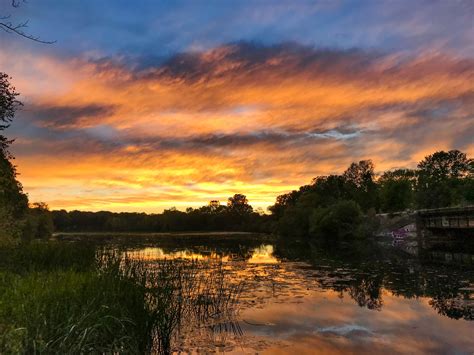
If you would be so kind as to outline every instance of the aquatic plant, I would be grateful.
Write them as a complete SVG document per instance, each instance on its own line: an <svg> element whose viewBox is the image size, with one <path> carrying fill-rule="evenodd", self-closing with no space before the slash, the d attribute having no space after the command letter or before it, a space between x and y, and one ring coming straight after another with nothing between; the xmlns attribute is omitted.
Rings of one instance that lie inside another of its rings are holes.
<svg viewBox="0 0 474 355"><path fill-rule="evenodd" d="M117 251L93 248L92 246L74 243L33 243L18 249L11 248L0 251L3 257L0 266L0 353L86 353L90 352L107 353L171 353L173 341L193 327L212 324L218 320L235 315L242 285L230 285L220 262L204 262L176 260L164 260L150 263L139 259L132 259Z"/></svg>

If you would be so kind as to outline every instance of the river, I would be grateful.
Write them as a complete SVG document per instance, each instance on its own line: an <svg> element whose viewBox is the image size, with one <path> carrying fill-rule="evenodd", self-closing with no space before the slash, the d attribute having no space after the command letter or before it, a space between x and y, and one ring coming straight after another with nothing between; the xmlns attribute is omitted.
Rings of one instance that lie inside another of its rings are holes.
<svg viewBox="0 0 474 355"><path fill-rule="evenodd" d="M470 354L474 353L474 254L464 253L464 257L457 261L452 257L440 258L442 251L413 256L386 246L370 245L366 243L350 244L317 245L305 243L284 243L254 238L211 238L201 237L184 239L170 237L119 246L128 257L142 260L151 266L162 259L195 260L220 264L230 284L243 285L237 303L239 309L231 319L220 319L208 324L186 324L174 338L173 350L177 352L216 352L242 354L259 353L265 354L364 353Z"/></svg>

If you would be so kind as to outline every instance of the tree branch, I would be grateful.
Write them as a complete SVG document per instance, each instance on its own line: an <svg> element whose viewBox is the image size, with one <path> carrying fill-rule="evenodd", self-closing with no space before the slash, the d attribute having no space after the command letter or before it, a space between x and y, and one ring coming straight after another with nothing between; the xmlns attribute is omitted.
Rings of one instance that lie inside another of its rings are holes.
<svg viewBox="0 0 474 355"><path fill-rule="evenodd" d="M52 44L57 41L49 41L43 40L39 37L26 33L23 29L28 27L28 20L17 24L10 22L4 21L11 18L11 14L6 16L0 16L0 28L7 33L12 33L33 41L45 44ZM18 8L20 5L20 0L11 0L11 7ZM24 3L27 0L23 0Z"/></svg>

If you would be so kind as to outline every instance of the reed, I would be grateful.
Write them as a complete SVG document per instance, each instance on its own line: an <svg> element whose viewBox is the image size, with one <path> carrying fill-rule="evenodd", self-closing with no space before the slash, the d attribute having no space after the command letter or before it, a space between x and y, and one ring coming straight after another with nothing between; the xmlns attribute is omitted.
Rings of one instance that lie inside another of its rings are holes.
<svg viewBox="0 0 474 355"><path fill-rule="evenodd" d="M51 353L170 353L176 340L193 329L205 326L212 328L235 317L238 310L238 299L243 285L231 283L220 261L205 262L176 260L165 260L154 262L132 259L123 253L72 243L39 243L18 249L1 250L0 254L5 257L0 264L0 353L30 353L34 354Z"/></svg>

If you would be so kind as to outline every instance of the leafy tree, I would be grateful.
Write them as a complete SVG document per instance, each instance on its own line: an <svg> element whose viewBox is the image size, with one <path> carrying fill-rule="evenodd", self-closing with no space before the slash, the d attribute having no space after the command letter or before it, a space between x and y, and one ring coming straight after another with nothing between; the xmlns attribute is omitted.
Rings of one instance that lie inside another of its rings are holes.
<svg viewBox="0 0 474 355"><path fill-rule="evenodd" d="M54 227L51 213L47 204L40 202L38 203L33 203L29 210L28 217L25 230L25 236L29 239L44 239L49 237L53 232Z"/></svg>
<svg viewBox="0 0 474 355"><path fill-rule="evenodd" d="M12 157L8 150L8 148L11 143L4 135L0 134L0 236L5 237L17 237L21 235L22 221L27 211L28 205L27 197L23 192L21 184L17 180L17 173L15 167L11 162ZM0 132L8 128L14 117L16 109L22 104L17 99L18 94L9 82L9 78L5 73L0 73Z"/></svg>
<svg viewBox="0 0 474 355"><path fill-rule="evenodd" d="M357 163L353 162L344 173L343 175L347 182L351 183L357 187L368 191L371 186L374 182L374 163L370 160L362 160Z"/></svg>
<svg viewBox="0 0 474 355"><path fill-rule="evenodd" d="M0 151L0 238L17 238L21 236L22 226L21 222L25 216L28 208L28 201L27 196L23 193L21 184L17 181L15 168L5 156L3 151Z"/></svg>
<svg viewBox="0 0 474 355"><path fill-rule="evenodd" d="M227 205L228 205L229 211L242 215L251 213L253 210L252 206L249 205L248 200L246 196L242 194L235 194L234 196L230 197L229 197Z"/></svg>
<svg viewBox="0 0 474 355"><path fill-rule="evenodd" d="M418 165L418 180L416 188L416 197L418 206L422 208L435 208L451 206L461 203L463 199L463 189L465 182L472 178L474 173L474 161L458 150L451 150L447 152L440 151L426 157Z"/></svg>
<svg viewBox="0 0 474 355"><path fill-rule="evenodd" d="M351 190L347 183L346 177L339 175L330 175L328 176L321 176L313 179L312 191L317 194L318 204L313 207L326 207L340 200L345 200L350 199L351 195L350 194Z"/></svg>
<svg viewBox="0 0 474 355"><path fill-rule="evenodd" d="M353 236L358 234L358 229L362 221L362 213L360 207L353 201L339 201L333 205L325 208L318 208L311 214L309 222L309 232L314 237L335 238L345 238L349 236Z"/></svg>
<svg viewBox="0 0 474 355"><path fill-rule="evenodd" d="M396 170L384 172L378 181L380 189L379 193L380 195L380 202L382 211L389 212L402 211L413 206L414 200L414 190L416 183L416 172L409 169L398 169Z"/></svg>
<svg viewBox="0 0 474 355"><path fill-rule="evenodd" d="M7 74L0 72L0 132L4 131L5 129L9 127L15 115L16 110L22 105L20 101L17 100L17 96L20 94L16 92L14 87L10 84L9 79L11 79ZM0 133L0 151L5 158L9 159L11 156L8 151L8 147L11 143L11 140L8 140L5 136Z"/></svg>
<svg viewBox="0 0 474 355"><path fill-rule="evenodd" d="M474 204L474 176L468 176L463 179L463 180L460 186L462 203L468 204Z"/></svg>
<svg viewBox="0 0 474 355"><path fill-rule="evenodd" d="M289 206L284 212L283 216L279 219L277 227L278 227L278 231L281 235L294 238L307 238L308 234L308 215L311 210L306 209L298 206Z"/></svg>
<svg viewBox="0 0 474 355"><path fill-rule="evenodd" d="M285 209L291 206L295 206L298 200L303 193L309 191L312 187L309 185L304 185L299 188L299 190L294 190L288 193L277 196L276 203L268 208L274 217L278 219L282 217L284 213Z"/></svg>
<svg viewBox="0 0 474 355"><path fill-rule="evenodd" d="M370 160L362 160L357 163L352 163L344 173L343 176L346 182L352 200L356 201L364 211L378 207L377 194L377 186L375 182L374 163Z"/></svg>
<svg viewBox="0 0 474 355"><path fill-rule="evenodd" d="M419 173L425 176L429 176L432 180L443 181L450 178L461 178L474 175L474 159L468 159L466 154L458 150L451 150L447 152L439 151L426 157L418 165Z"/></svg>
<svg viewBox="0 0 474 355"><path fill-rule="evenodd" d="M221 205L219 200L213 200L209 201L209 207L210 211L216 211L220 209Z"/></svg>

